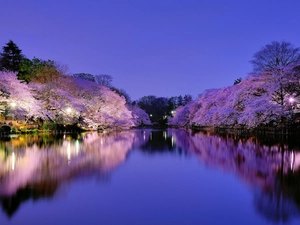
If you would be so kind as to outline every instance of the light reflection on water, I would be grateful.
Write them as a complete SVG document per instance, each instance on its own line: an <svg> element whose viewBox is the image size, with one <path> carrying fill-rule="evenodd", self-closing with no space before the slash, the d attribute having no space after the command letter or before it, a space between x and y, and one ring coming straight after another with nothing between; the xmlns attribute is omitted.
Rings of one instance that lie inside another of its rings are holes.
<svg viewBox="0 0 300 225"><path fill-rule="evenodd" d="M222 136L199 132L195 133L181 129L156 130L142 129L108 134L96 133L69 135L20 136L0 142L0 200L3 212L0 217L0 223L17 224L25 218L34 218L39 221L34 212L43 208L46 212L55 214L59 204L67 207L66 214L72 215L70 223L74 224L84 218L83 222L114 224L197 224L201 223L212 224L223 224L222 214L229 224L249 221L249 224L257 224L282 223L286 224L299 223L300 213L300 158L299 143L279 141L274 139L252 137ZM28 203L33 200L36 208L32 215L27 211ZM100 184L88 189L96 177L97 183L110 183L103 189ZM89 209L85 216L71 213L77 207L79 212ZM107 213L100 218L94 211L96 207ZM48 199L52 203L38 206L44 199ZM64 224L65 220L57 218L54 224ZM97 199L97 195L100 199L92 204L85 199ZM238 214L249 215L249 218L239 218ZM131 210L125 216L124 211L128 206ZM116 215L123 215L123 220L117 220ZM84 202L75 206L73 200ZM247 199L252 199L250 205L246 206ZM50 204L57 205L55 209L51 208ZM231 212L226 206L235 208ZM235 191L242 194L237 198ZM214 216L220 214L220 220ZM79 196L77 191L83 189ZM27 224L33 224L32 220Z"/></svg>

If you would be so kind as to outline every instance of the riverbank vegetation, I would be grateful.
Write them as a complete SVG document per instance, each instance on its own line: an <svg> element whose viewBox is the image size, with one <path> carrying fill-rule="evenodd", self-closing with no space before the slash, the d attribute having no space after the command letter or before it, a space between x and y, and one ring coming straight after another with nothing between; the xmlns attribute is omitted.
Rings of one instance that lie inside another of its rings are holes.
<svg viewBox="0 0 300 225"><path fill-rule="evenodd" d="M255 53L251 62L253 66L253 71L244 79L239 79L234 82L234 85L217 89L210 89L205 91L195 100L185 106L177 108L174 114L174 118L169 118L169 124L177 126L202 127L227 127L231 128L238 127L247 129L271 127L281 129L284 127L297 127L300 120L300 58L300 49L287 42L275 42L265 46L259 51Z"/></svg>
<svg viewBox="0 0 300 225"><path fill-rule="evenodd" d="M11 40L3 49L1 56L0 89L0 109L3 125L13 127L13 130L21 132L32 124L35 124L34 129L40 130L44 130L69 127L76 127L83 130L124 129L141 125L150 125L151 123L147 114L137 106L132 107L120 90L108 85L111 77L107 76L96 77L98 82L86 79L83 75L76 75L74 76L67 74L65 67L51 60L44 60L35 58L31 60L26 58Z"/></svg>
<svg viewBox="0 0 300 225"><path fill-rule="evenodd" d="M189 95L166 98L149 95L132 102L129 96L125 91L112 86L112 76L106 74L94 75L86 73L68 74L66 66L60 64L52 60L46 60L35 58L30 60L24 56L18 46L10 40L3 48L0 59L0 110L2 122L11 127L16 132L22 131L35 124L35 130L46 130L76 128L85 130L122 129L144 125L166 125L198 128L207 127L253 129L262 127L275 128L297 127L300 120L300 49L285 41L279 42L275 41L265 46L255 53L251 61L254 70L245 78L237 78L232 86L207 90L200 94L195 100Z"/></svg>

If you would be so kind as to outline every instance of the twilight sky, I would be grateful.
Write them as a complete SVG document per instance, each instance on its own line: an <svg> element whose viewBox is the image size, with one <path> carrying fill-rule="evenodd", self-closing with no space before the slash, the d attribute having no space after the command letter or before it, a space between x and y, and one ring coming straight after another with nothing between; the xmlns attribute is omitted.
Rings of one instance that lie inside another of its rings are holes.
<svg viewBox="0 0 300 225"><path fill-rule="evenodd" d="M167 97L190 94L195 98L206 89L219 88L233 84L234 80L240 77L244 78L251 70L250 60L253 54L263 46L273 41L288 41L300 48L300 0L294 0L84 0L0 0L0 47L4 46L9 40L13 40L23 51L24 55L31 59L35 56L44 59L52 59L68 66L70 73L110 74L114 77L113 85L124 90L135 100L146 95L153 95Z"/></svg>

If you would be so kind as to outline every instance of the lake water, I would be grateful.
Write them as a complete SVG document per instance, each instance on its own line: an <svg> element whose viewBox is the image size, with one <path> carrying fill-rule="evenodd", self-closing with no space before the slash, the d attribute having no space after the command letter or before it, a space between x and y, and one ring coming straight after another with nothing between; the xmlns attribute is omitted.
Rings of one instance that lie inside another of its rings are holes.
<svg viewBox="0 0 300 225"><path fill-rule="evenodd" d="M241 137L226 135L221 136L199 132L195 133L181 129L154 130L148 129L141 129L107 134L101 133L88 133L79 135L59 134L61 135L18 136L0 140L0 224L44 224L113 224L148 225L201 224L300 224L300 141L296 139L288 142L274 138Z"/></svg>

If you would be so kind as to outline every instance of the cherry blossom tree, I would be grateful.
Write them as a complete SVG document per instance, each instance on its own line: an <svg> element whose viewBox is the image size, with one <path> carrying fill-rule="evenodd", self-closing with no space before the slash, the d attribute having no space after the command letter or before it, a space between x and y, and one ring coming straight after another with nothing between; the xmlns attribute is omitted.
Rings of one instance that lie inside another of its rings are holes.
<svg viewBox="0 0 300 225"><path fill-rule="evenodd" d="M2 72L0 75L0 88L1 104L4 108L4 110L8 110L16 119L22 119L26 118L35 117L35 118L39 117L43 118L44 116L40 106L40 102L36 99L32 93L32 89L24 83L20 82L17 78L16 74L11 72ZM2 110L3 113L3 107Z"/></svg>

